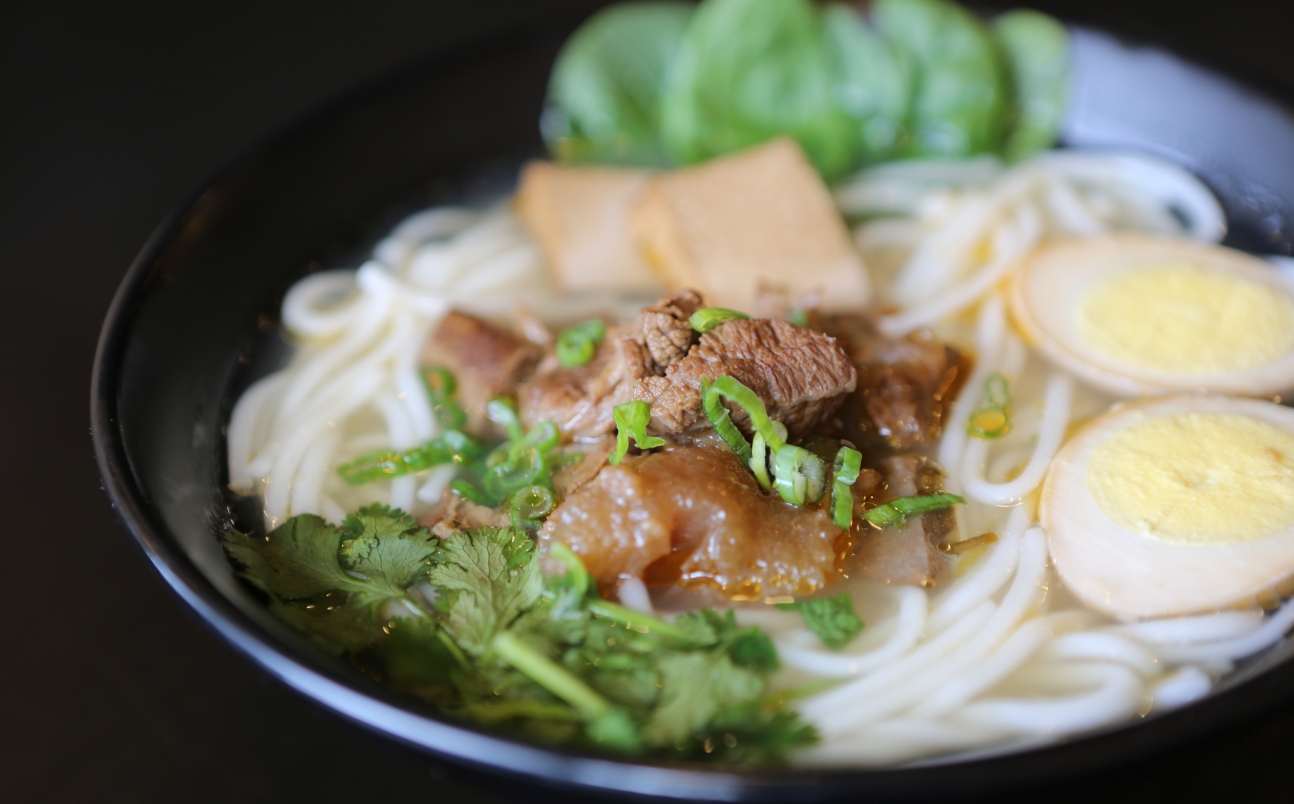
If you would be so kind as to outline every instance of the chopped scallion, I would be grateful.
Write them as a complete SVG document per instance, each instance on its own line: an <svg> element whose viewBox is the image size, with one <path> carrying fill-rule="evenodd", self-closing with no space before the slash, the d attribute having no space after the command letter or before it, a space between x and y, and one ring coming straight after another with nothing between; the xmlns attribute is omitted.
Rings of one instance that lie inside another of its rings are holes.
<svg viewBox="0 0 1294 804"><path fill-rule="evenodd" d="M484 451L484 447L477 439L458 430L448 430L440 436L405 451L381 450L365 453L337 468L338 475L348 484L356 485L418 472L437 466L452 463L463 463L477 457Z"/></svg>
<svg viewBox="0 0 1294 804"><path fill-rule="evenodd" d="M957 495L945 493L913 496L897 499L868 511L862 516L869 522L879 527L902 526L908 517L929 512L944 510L955 504L964 504L966 499Z"/></svg>
<svg viewBox="0 0 1294 804"><path fill-rule="evenodd" d="M821 459L804 448L783 443L774 455L774 467L775 487L784 500L795 505L816 502L821 499L825 491L825 466Z"/></svg>
<svg viewBox="0 0 1294 804"><path fill-rule="evenodd" d="M508 511L513 527L525 531L534 532L541 523L540 519L550 513L555 506L553 494L549 489L538 485L531 485L514 492L510 498Z"/></svg>
<svg viewBox="0 0 1294 804"><path fill-rule="evenodd" d="M665 439L647 435L646 429L650 422L651 408L648 402L637 400L615 406L613 410L613 417L618 429L617 438L617 450L608 458L611 464L618 465L626 454L629 446L629 438L632 436L637 447L641 450L645 450L665 445Z"/></svg>
<svg viewBox="0 0 1294 804"><path fill-rule="evenodd" d="M985 439L996 439L1010 432L1010 408L1013 402L1007 379L999 372L993 372L986 377L984 384L984 395L987 401L985 406L978 409L972 413L968 422L967 431L972 436Z"/></svg>
<svg viewBox="0 0 1294 804"><path fill-rule="evenodd" d="M768 469L768 455L767 442L761 434L756 433L752 440L752 456L749 462L749 466L761 488L767 491L771 490L772 484Z"/></svg>
<svg viewBox="0 0 1294 804"><path fill-rule="evenodd" d="M523 428L514 402L506 397L495 397L487 402L486 413L489 420L503 427L510 441L519 441L523 436Z"/></svg>
<svg viewBox="0 0 1294 804"><path fill-rule="evenodd" d="M702 378L701 385L702 406L704 411L716 432L733 451L747 464L751 461L752 453L750 444L731 420L729 412L722 403L721 395L713 391L713 386L707 378Z"/></svg>
<svg viewBox="0 0 1294 804"><path fill-rule="evenodd" d="M554 348L560 364L567 367L578 367L586 365L594 355L597 344L605 338L606 330L604 322L599 319L590 319L563 329L559 334Z"/></svg>
<svg viewBox="0 0 1294 804"><path fill-rule="evenodd" d="M457 387L455 377L449 370L442 366L431 365L422 367L420 371L431 404L433 415L444 430L462 429L466 423L466 415L463 409L454 399Z"/></svg>
<svg viewBox="0 0 1294 804"><path fill-rule="evenodd" d="M707 333L726 321L737 319L742 320L749 319L748 315L731 309L715 307L699 309L689 317L689 323L695 331L702 334Z"/></svg>
<svg viewBox="0 0 1294 804"><path fill-rule="evenodd" d="M833 479L832 511L834 524L843 529L849 529L853 519L853 498L851 488L859 477L861 466L861 453L849 447L841 447L836 455L832 473Z"/></svg>

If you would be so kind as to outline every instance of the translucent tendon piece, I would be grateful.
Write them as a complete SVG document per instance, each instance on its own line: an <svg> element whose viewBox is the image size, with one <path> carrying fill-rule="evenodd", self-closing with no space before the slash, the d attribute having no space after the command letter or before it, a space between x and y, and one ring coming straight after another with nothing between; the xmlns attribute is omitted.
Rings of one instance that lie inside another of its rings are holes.
<svg viewBox="0 0 1294 804"><path fill-rule="evenodd" d="M666 445L665 439L647 435L646 428L650 422L651 408L648 402L636 400L614 406L613 417L617 427L617 448L608 460L613 465L618 465L627 452L631 435L640 450L646 450Z"/></svg>
<svg viewBox="0 0 1294 804"><path fill-rule="evenodd" d="M707 333L726 321L737 319L744 320L749 318L748 314L725 308L711 307L698 310L690 316L689 322L693 330L701 334Z"/></svg>

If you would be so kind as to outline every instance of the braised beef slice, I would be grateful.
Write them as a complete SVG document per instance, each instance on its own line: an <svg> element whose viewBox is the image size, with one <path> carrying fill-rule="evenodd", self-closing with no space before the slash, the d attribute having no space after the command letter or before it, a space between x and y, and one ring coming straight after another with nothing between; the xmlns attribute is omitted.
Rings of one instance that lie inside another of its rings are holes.
<svg viewBox="0 0 1294 804"><path fill-rule="evenodd" d="M639 325L641 331L640 342L645 347L650 363L648 367L650 374L664 374L667 368L683 359L696 341L697 335L690 323L691 315L704 307L703 298L695 291L684 289L665 298L640 312Z"/></svg>
<svg viewBox="0 0 1294 804"><path fill-rule="evenodd" d="M728 374L753 390L765 403L769 417L782 422L792 435L803 434L829 420L846 395L856 388L856 372L845 352L833 337L777 319L729 320L704 335L683 360L669 367L664 377L649 376L636 381L631 397L651 403L653 432L676 434L711 426L701 407L700 387L702 378L714 379ZM728 404L734 422L749 434L749 418L737 405Z"/></svg>
<svg viewBox="0 0 1294 804"><path fill-rule="evenodd" d="M608 463L608 458L616 446L616 439L609 435L587 443L575 443L559 448L554 457L564 462L552 474L553 489L558 500L562 500L593 479Z"/></svg>
<svg viewBox="0 0 1294 804"><path fill-rule="evenodd" d="M610 327L606 337L599 343L592 359L582 367L563 367L552 354L545 358L532 378L518 389L517 396L520 417L527 428L544 421L552 421L565 436L573 438L594 439L615 430L612 409L616 405L629 400L629 381L643 372L641 347L625 334L625 327Z"/></svg>
<svg viewBox="0 0 1294 804"><path fill-rule="evenodd" d="M457 399L469 416L468 428L477 433L490 428L484 412L486 405L492 397L511 392L516 385L530 375L541 357L541 349L501 328L462 312L451 310L440 321L422 350L421 361L424 365L440 365L451 371L457 380Z"/></svg>
<svg viewBox="0 0 1294 804"><path fill-rule="evenodd" d="M911 449L931 442L938 437L944 408L951 404L968 367L968 360L954 349L941 342L927 329L918 330L902 338L890 338L877 331L864 316L840 315L827 317L821 321L822 330L838 338L858 371L857 388L843 404L839 414L848 437L859 441L880 440L897 449Z"/></svg>
<svg viewBox="0 0 1294 804"><path fill-rule="evenodd" d="M941 580L950 565L948 557L938 546L946 541L955 526L953 510L949 509L908 518L902 526L877 529L863 525L847 563L847 574L859 574L886 584L932 586ZM922 494L937 493L942 487L942 477L935 466L919 455L899 454L882 459L881 466L885 487L875 500L882 504L894 499Z"/></svg>
<svg viewBox="0 0 1294 804"><path fill-rule="evenodd" d="M496 509L474 503L455 493L446 493L439 504L435 507L420 521L421 525L430 529L442 538L454 532L476 527L508 527L511 523L509 517Z"/></svg>
<svg viewBox="0 0 1294 804"><path fill-rule="evenodd" d="M604 592L612 592L624 576L641 576L649 586L677 585L686 588L710 588L733 600L812 593L837 579L837 553L847 535L833 525L828 515L816 507L795 507L761 491L750 472L730 450L682 447L647 455L626 457L618 466L608 466L559 505L540 532L541 543L559 539L579 555Z"/></svg>

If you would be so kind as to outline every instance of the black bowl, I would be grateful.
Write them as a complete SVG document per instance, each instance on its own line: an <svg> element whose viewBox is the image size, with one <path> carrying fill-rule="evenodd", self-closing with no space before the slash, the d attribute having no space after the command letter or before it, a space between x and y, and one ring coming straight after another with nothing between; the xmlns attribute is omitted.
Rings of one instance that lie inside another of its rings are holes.
<svg viewBox="0 0 1294 804"><path fill-rule="evenodd" d="M412 700L390 694L350 666L319 653L275 619L235 577L216 536L232 517L225 490L223 433L232 401L253 374L282 355L271 348L279 300L289 283L314 267L350 264L401 214L437 200L498 188L524 156L540 152L537 125L548 69L570 25L557 24L427 64L344 100L269 141L219 177L162 225L128 271L104 323L94 370L92 398L93 435L104 483L123 523L177 594L237 649L303 694L356 722L452 761L527 779L594 790L717 800L818 800L865 797L877 800L985 792L1108 768L1247 718L1294 698L1294 645L1281 644L1231 674L1208 699L1176 712L1059 745L991 758L889 770L717 772L616 762L534 747L442 720ZM1273 96L1163 48L1124 41L1080 26L1075 32L1077 78L1064 137L1069 145L1124 147L1156 152L1197 172L1220 194L1232 223L1228 243L1260 253L1289 254L1294 191L1294 115Z"/></svg>

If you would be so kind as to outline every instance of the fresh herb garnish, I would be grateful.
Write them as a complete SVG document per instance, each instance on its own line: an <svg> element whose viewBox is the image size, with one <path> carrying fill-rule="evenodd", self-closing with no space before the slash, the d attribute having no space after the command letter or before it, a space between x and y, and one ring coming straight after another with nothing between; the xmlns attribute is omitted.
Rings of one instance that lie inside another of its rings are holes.
<svg viewBox="0 0 1294 804"><path fill-rule="evenodd" d="M449 464L462 464L472 460L484 452L485 447L480 440L459 430L446 430L442 435L407 450L377 450L363 454L341 465L337 470L340 477L349 485L358 485L408 474L413 474L438 466Z"/></svg>
<svg viewBox="0 0 1294 804"><path fill-rule="evenodd" d="M613 417L617 427L617 449L608 459L611 464L618 465L626 454L629 446L629 437L633 438L636 446L642 451L665 445L665 439L647 435L646 428L650 422L651 410L650 404L644 401L637 400L617 405L613 409Z"/></svg>
<svg viewBox="0 0 1294 804"><path fill-rule="evenodd" d="M566 574L543 579L531 536L516 528L475 528L439 539L398 510L369 505L336 526L310 514L294 517L261 539L228 531L224 546L246 580L266 593L275 612L331 652L345 655L395 689L433 703L446 713L493 728L508 728L533 739L623 755L742 763L777 761L817 736L778 700L764 698L767 675L779 666L773 642L758 628L741 628L732 612L696 611L671 623L600 600L583 565L569 548L554 542L549 555L566 564Z"/></svg>
<svg viewBox="0 0 1294 804"><path fill-rule="evenodd" d="M966 499L957 495L945 493L904 497L869 510L862 515L865 520L879 527L902 526L908 517L920 514L948 509L955 504L964 504Z"/></svg>
<svg viewBox="0 0 1294 804"><path fill-rule="evenodd" d="M1010 414L1013 401L1009 388L1009 384L1005 376L999 372L993 372L987 376L984 382L984 393L986 404L972 413L968 422L967 431L972 436L984 439L995 439L1006 435L1011 429Z"/></svg>
<svg viewBox="0 0 1294 804"><path fill-rule="evenodd" d="M815 598L777 605L778 609L798 611L809 629L813 631L826 646L834 650L840 650L863 630L865 624L858 616L851 596L847 592L831 597Z"/></svg>
<svg viewBox="0 0 1294 804"><path fill-rule="evenodd" d="M833 521L836 526L846 530L850 528L853 520L853 505L852 486L857 480L860 473L862 456L860 452L849 447L842 446L836 454L832 473L833 485L831 506Z"/></svg>

